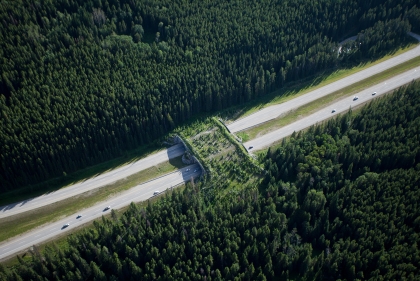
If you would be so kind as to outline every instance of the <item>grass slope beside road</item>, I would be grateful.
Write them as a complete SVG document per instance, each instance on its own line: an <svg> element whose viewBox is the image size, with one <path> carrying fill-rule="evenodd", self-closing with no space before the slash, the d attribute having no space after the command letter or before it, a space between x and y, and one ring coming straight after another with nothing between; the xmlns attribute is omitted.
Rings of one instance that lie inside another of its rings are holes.
<svg viewBox="0 0 420 281"><path fill-rule="evenodd" d="M273 142L273 144L263 149L259 150L253 152L257 157L260 161L265 157L269 149L272 151L275 151L280 147L284 145L283 142L289 140L292 136L291 134L283 139ZM366 104L367 103L363 103L363 104L353 107L346 113L341 113L342 115L346 114L350 114L350 117L353 118L358 115ZM331 118L335 118L338 116L334 115L329 118L325 120L318 123L317 122L317 126L329 121ZM295 134L296 135L300 133L304 133L311 128L309 127L300 131Z"/></svg>
<svg viewBox="0 0 420 281"><path fill-rule="evenodd" d="M398 50L375 61L365 61L356 66L349 69L330 69L317 73L313 76L296 82L292 82L284 87L278 90L242 105L224 111L223 118L228 120L227 124L234 122L236 120L243 118L269 106L285 102L339 80L353 74L375 65L406 52L418 46L417 41L413 41L413 44L403 47Z"/></svg>
<svg viewBox="0 0 420 281"><path fill-rule="evenodd" d="M44 242L37 245L38 252L43 252L47 247L52 248L58 248L63 250L68 248L69 244L68 237L72 235L78 235L90 230L95 231L94 221L103 221L99 218L94 220L93 220L72 228L72 229L54 238ZM158 196L154 196L146 201L136 203L137 206L145 208L149 204L153 204L160 200L166 200L163 196L169 194L166 192ZM16 256L12 256L1 261L2 265L6 267L12 267L19 264L18 258ZM117 210L113 209L113 210L117 215L118 217L126 211L130 207L128 206L122 208ZM32 256L22 252L23 254L19 256L25 261L29 262L32 260ZM182 192L185 188L187 184L183 184L177 187L177 191ZM111 213L106 213L102 216L109 219L111 217ZM173 192L175 191L168 191Z"/></svg>
<svg viewBox="0 0 420 281"><path fill-rule="evenodd" d="M0 219L0 242L1 242L49 222L55 221L63 217L73 214L104 200L121 192L139 184L158 177L167 174L185 166L181 161L182 155L168 161L147 169L111 184L82 194L68 199L57 202L47 206L13 216Z"/></svg>
<svg viewBox="0 0 420 281"><path fill-rule="evenodd" d="M69 215L89 206L104 199L108 196L127 189L139 183L159 176L174 170L178 167L182 167L181 157L148 169L123 180L117 182L104 188L82 194L76 197L61 201L52 205L37 209L36 214L32 212L28 212L0 220L0 227L4 230L0 234L0 242L48 222L56 220L62 216ZM256 136L267 133L272 130L276 129L294 121L303 116L310 114L326 104L341 97L362 89L387 78L420 64L420 58L416 58L408 62L376 75L357 84L346 88L321 99L313 102L292 112L281 118L273 120L239 134L244 141L255 138ZM101 169L121 160L120 159L108 162L102 165L95 166L90 172L96 169Z"/></svg>
<svg viewBox="0 0 420 281"><path fill-rule="evenodd" d="M38 209L34 212L25 213L0 220L0 228L5 231L0 232L0 242L48 222L59 219L61 217L75 213L118 192L125 190L137 184L164 174L177 169L174 165L167 162L129 177L126 179L100 189L86 193L68 200L64 200L62 205L56 204ZM387 59L392 56L388 56L372 63L365 64L359 67L348 70L340 70L333 73L328 73L318 78L302 81L298 84L276 92L266 96L262 99L256 101L246 109L241 111L242 117L250 114L264 107L291 99L297 96L330 83ZM63 185L64 180L69 182L67 184L73 183L128 162L133 161L141 155L152 151L157 148L148 148L114 160L53 181L47 184L44 183L45 189L41 194ZM216 147L208 146L206 152L209 152L209 160L221 170L228 171L236 176L237 183L232 183L226 185L230 187L236 184L240 185L249 180L247 173L248 167L239 168L239 163L246 162L233 151L216 153ZM14 193L0 199L0 205L4 205L3 200L12 200L9 202L15 202L22 199L15 199L21 197L31 192L29 187L20 193ZM159 172L154 170L159 170L158 166L167 164L172 167L161 167ZM232 163L237 163L232 165L230 161L225 163L224 158L233 159ZM408 50L404 49L394 54L393 56ZM216 140L220 138L219 136L211 136ZM150 173L150 176L140 175L145 173ZM282 96L278 97L279 93L283 93ZM267 101L267 103L262 103L262 101ZM178 160L170 160L173 162Z"/></svg>
<svg viewBox="0 0 420 281"><path fill-rule="evenodd" d="M374 62L363 62L358 66L350 69L328 70L317 74L312 77L296 82L291 83L286 87L273 92L258 99L252 101L247 104L229 109L223 111L222 115L231 119L236 119L247 116L265 107L287 101L317 88L321 87L376 64L405 52L413 48L418 45L412 44L401 49ZM138 160L147 156L160 150L161 148L155 144L152 144L129 152L126 152L124 156L66 175L36 185L23 187L19 189L4 193L0 198L0 206L18 202L44 194L95 176L116 167ZM248 140L245 135L240 135L244 141Z"/></svg>
<svg viewBox="0 0 420 281"><path fill-rule="evenodd" d="M241 138L248 140L253 139L289 124L301 118L311 114L324 107L342 98L350 96L359 92L364 89L370 87L394 76L400 74L417 66L420 66L420 56L404 63L368 78L362 81L342 89L322 98L314 101L275 119L273 119L260 125L238 133Z"/></svg>
<svg viewBox="0 0 420 281"><path fill-rule="evenodd" d="M93 177L132 162L139 160L162 150L162 146L152 145L145 146L127 153L123 156L76 172L71 174L67 174L62 177L53 179L36 185L23 187L18 189L3 193L0 198L0 206L2 206L25 200L31 198L39 196L49 192L55 191L68 186Z"/></svg>

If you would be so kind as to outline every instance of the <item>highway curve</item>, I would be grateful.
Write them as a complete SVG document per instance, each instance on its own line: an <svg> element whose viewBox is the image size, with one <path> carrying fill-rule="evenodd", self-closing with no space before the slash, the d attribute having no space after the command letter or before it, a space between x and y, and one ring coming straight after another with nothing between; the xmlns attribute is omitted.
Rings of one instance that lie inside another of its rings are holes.
<svg viewBox="0 0 420 281"><path fill-rule="evenodd" d="M4 259L27 249L36 244L41 243L56 236L67 232L75 227L79 226L102 216L110 213L111 210L105 210L105 207L110 206L111 209L118 209L128 205L132 202L138 202L146 200L154 196L155 191L163 192L173 187L188 181L198 176L202 173L198 164L194 164L153 180L139 185L128 190L106 201L101 202L92 207L88 208L70 216L59 220L53 223L49 223L45 226L29 232L0 244L0 260ZM64 228L62 227L68 222L69 226ZM83 217L76 218L79 214Z"/></svg>
<svg viewBox="0 0 420 281"><path fill-rule="evenodd" d="M346 112L350 108L361 104L397 88L420 78L420 66L406 72L391 78L381 83L364 90L357 94L358 98L357 100L353 100L354 95L345 98L320 110L317 112L272 132L244 143L245 148L249 151L259 150L269 146L274 143L292 134L293 132L301 130L331 117L342 112ZM376 91L376 96L371 94ZM333 113L333 109L336 111Z"/></svg>
<svg viewBox="0 0 420 281"><path fill-rule="evenodd" d="M54 203L80 194L103 186L111 184L119 180L166 161L184 154L185 148L181 143L176 145L134 162L123 166L76 184L33 198L0 207L0 219L28 211Z"/></svg>
<svg viewBox="0 0 420 281"><path fill-rule="evenodd" d="M397 56L375 65L327 85L288 101L280 104L267 107L255 113L240 119L226 126L233 133L245 130L278 117L292 110L344 88L391 68L416 57L420 55L420 45L417 47Z"/></svg>

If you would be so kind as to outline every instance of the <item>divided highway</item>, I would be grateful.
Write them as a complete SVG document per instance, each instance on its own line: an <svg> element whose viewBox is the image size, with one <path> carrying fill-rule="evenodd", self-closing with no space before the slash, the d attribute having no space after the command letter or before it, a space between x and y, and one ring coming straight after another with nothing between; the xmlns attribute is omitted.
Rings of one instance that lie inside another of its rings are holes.
<svg viewBox="0 0 420 281"><path fill-rule="evenodd" d="M280 104L267 107L253 114L240 119L226 126L233 133L245 130L278 117L292 110L344 88L351 85L405 62L410 60L420 55L420 45L413 49L402 54L370 67L366 69L327 85L291 100Z"/></svg>
<svg viewBox="0 0 420 281"><path fill-rule="evenodd" d="M417 69L413 69L389 79L381 83L362 91L356 95L359 98L355 101L352 96L343 99L313 114L303 118L295 122L267 134L244 143L245 148L249 151L258 150L265 148L277 141L292 134L293 132L301 130L342 112L346 112L350 108L359 105L408 83L414 80L420 79L420 65ZM376 95L372 95L375 91Z"/></svg>
<svg viewBox="0 0 420 281"><path fill-rule="evenodd" d="M178 144L169 148L124 166L115 169L84 181L37 197L0 207L0 219L6 217L14 215L51 204L77 195L103 186L111 184L119 180L166 161L181 155L186 151L182 144Z"/></svg>
<svg viewBox="0 0 420 281"><path fill-rule="evenodd" d="M162 191L185 182L200 175L201 171L198 163L179 170L134 187L92 207L82 211L80 219L76 214L39 228L0 244L0 260L9 257L34 245L45 241L110 212L104 209L108 205L113 209L118 209L128 205L132 202L144 201L153 196L156 191ZM145 158L76 184L41 196L5 206L0 207L0 219L48 205L74 196L115 182L143 170L184 154L185 148L180 144ZM342 79L306 94L284 103L268 107L241 119L227 126L232 133L244 130L280 116L292 110L346 87L414 58L420 55L420 45L407 52ZM341 100L313 114L282 128L255 139L249 141L244 144L247 149L252 146L252 150L258 150L264 148L296 131L301 130L326 119L339 113L347 111L350 107L359 105L412 81L420 78L420 66L419 69L413 69L363 91L357 94L358 99L354 101L352 96ZM371 94L376 91L375 97Z"/></svg>
<svg viewBox="0 0 420 281"><path fill-rule="evenodd" d="M169 188L176 186L200 175L201 170L198 164L194 164L174 172L145 183L139 185L108 200L95 205L78 213L24 234L16 238L13 238L6 242L0 244L0 260L7 258L29 248L35 244L38 244L59 235L69 231L73 228L110 213L111 210L105 210L105 207L110 206L110 209L118 209L128 205L132 202L138 202L146 200L153 196L156 191L163 192ZM77 219L78 214L83 215ZM68 223L68 227L62 227Z"/></svg>

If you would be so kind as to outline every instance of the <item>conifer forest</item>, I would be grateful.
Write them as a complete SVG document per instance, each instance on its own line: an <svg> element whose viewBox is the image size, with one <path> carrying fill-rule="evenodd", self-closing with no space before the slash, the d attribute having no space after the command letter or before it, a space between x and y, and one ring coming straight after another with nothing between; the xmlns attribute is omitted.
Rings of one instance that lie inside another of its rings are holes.
<svg viewBox="0 0 420 281"><path fill-rule="evenodd" d="M223 124L223 117L290 85L298 85L321 74L370 63L414 43L408 32L420 33L420 2L416 0L223 0L1 0L0 6L0 195L30 187L41 188L44 183L120 157L141 147L160 145L176 135L206 173L178 188L173 188L140 204L131 203L124 211L116 209L65 237L65 242L37 246L17 255L14 264L0 262L0 281L37 280L387 280L420 280L420 80L415 81L381 96L375 92L373 100L284 138L265 150L252 151ZM339 44L351 36L354 40Z"/></svg>
<svg viewBox="0 0 420 281"><path fill-rule="evenodd" d="M6 191L67 174L121 155L126 151L151 142L201 112L212 112L249 101L281 87L286 83L313 75L318 71L376 56L405 42L407 31L419 29L420 7L417 0L396 1L392 0L253 1L219 1L117 0L17 0L1 2L0 7L0 112L0 190ZM339 41L355 34L360 34L354 47L337 55Z"/></svg>
<svg viewBox="0 0 420 281"><path fill-rule="evenodd" d="M238 192L231 192L221 200L212 200L205 183L187 187L183 192L175 190L156 203L141 209L133 203L121 217L115 215L94 222L94 227L70 238L67 250L49 246L42 253L35 248L29 261L19 257L20 264L10 269L0 266L0 278L7 280L291 280L418 280L420 264L420 251L418 247L420 228L420 208L418 202L420 195L420 81L397 91L392 95L370 103L354 116L351 112L331 120L321 126L311 127L307 132L295 134L274 150L269 149L264 158L266 173L259 186L248 185Z"/></svg>

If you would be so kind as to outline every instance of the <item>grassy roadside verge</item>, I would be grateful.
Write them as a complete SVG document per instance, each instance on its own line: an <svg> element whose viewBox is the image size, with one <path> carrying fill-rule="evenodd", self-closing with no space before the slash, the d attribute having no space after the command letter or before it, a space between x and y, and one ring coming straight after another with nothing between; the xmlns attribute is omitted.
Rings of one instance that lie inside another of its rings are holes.
<svg viewBox="0 0 420 281"><path fill-rule="evenodd" d="M49 222L55 221L61 218L78 212L83 209L91 206L129 188L146 181L171 172L184 166L181 159L181 155L168 161L135 174L111 184L79 195L38 209L34 212L30 211L6 218L0 219L0 242L40 226Z"/></svg>
<svg viewBox="0 0 420 281"><path fill-rule="evenodd" d="M46 247L54 248L55 247L59 248L63 250L68 248L68 237L74 235L78 235L90 230L91 229L95 230L93 223L95 221L101 221L101 217L81 225L80 225L61 235L37 245L40 252L43 253ZM149 203L153 204L160 200L165 198L164 192L162 195L156 196L151 198L146 201L137 203L135 204L141 208L145 208ZM1 261L2 266L9 268L19 264L16 255ZM31 255L21 253L20 255L24 261L30 262L32 260ZM129 206L116 210L114 210L117 214L118 218L127 210ZM181 192L186 188L185 183L177 187L177 191ZM110 219L111 215L110 213L102 215L106 218Z"/></svg>
<svg viewBox="0 0 420 281"><path fill-rule="evenodd" d="M154 148L150 148L149 150L143 149L125 156L84 170L65 177L64 178L56 179L47 184L47 189L45 189L40 193L43 193L47 191L56 189L60 186L64 186L63 182L73 183L86 178L86 177L90 177L109 169L140 158L139 155L144 155L152 152ZM284 97L277 98L271 99L269 103L263 105L264 107L269 105L278 103L283 101L282 98L292 99L297 96L342 78L353 73L361 70L374 64L378 63L387 58L383 58L383 59L374 63L366 65L361 68L352 71L355 72L345 72L348 70L340 70L333 73L326 77L316 78L310 81L314 81L316 82L300 82L299 84L295 84L294 88L297 89L295 92L291 92L291 94ZM58 219L62 216L74 213L84 207L79 206L75 210L67 209L67 213L57 213L51 209L46 210L45 213L54 214L51 218L45 220L45 222L40 221L35 225L30 223L34 223L30 219L22 223L22 226L28 229L38 226L44 223L49 221ZM105 194L101 195L95 195L95 193L88 195L91 197L98 197L103 196L103 198L107 198L107 196L111 196L119 191L109 190L107 186L104 190ZM15 202L21 199L15 199L20 196L24 196L28 193L20 193L18 192L11 195L14 199L11 200L11 202ZM238 174L238 183L240 179L246 180L236 169L238 167L228 167L234 173ZM76 202L87 201L83 196L88 194L84 194L79 196ZM2 239L1 234L4 232L8 232L8 230L1 232L0 235L0 242L7 238ZM2 229L6 229L2 223L0 220L0 226ZM269 95L272 97L271 98L275 95L277 95L279 91ZM61 180L60 184L54 185L56 180L59 181ZM2 195L0 201L0 205L2 205L1 200L5 199ZM304 85L302 92L299 92L299 89L302 89L302 85ZM254 112L261 108L253 108ZM307 88L313 85L317 85L313 88ZM124 189L123 187L120 191L124 190L130 187L129 186ZM69 205L75 204L74 202L70 202ZM227 167L221 167L225 170L227 170ZM328 81L324 79L335 79ZM39 216L38 209L36 216ZM246 112L247 115L252 114L247 112ZM305 85L310 85L308 86L305 89ZM16 235L15 233L9 237ZM29 189L34 189L35 186ZM295 93L299 93L296 96ZM34 193L32 193L31 196L32 197ZM317 81L322 81L318 83ZM150 178L157 177L154 176ZM131 178L130 176L127 180ZM125 183L120 183L123 185ZM20 233L24 232L25 230L21 232ZM224 155L220 155L224 157ZM132 186L136 184L131 185Z"/></svg>
<svg viewBox="0 0 420 281"><path fill-rule="evenodd" d="M322 98L309 103L278 118L271 120L260 125L241 132L239 134L242 138L249 139L253 139L289 124L301 118L311 114L331 103L343 98L359 92L362 90L372 86L392 77L414 68L420 65L420 56L405 63L399 65L354 84L342 89Z"/></svg>
<svg viewBox="0 0 420 281"><path fill-rule="evenodd" d="M401 48L393 53L374 61L365 61L354 67L343 69L330 69L317 73L312 76L296 82L292 82L284 87L280 89L252 101L244 105L239 106L225 111L224 118L233 121L248 116L266 107L288 101L299 96L322 87L365 69L406 52L418 46L418 44L413 44L408 46Z"/></svg>
<svg viewBox="0 0 420 281"><path fill-rule="evenodd" d="M252 101L247 104L242 105L222 111L222 115L232 116L231 112L236 112L235 118L243 117L251 114L258 110L271 105L286 101L332 82L398 55L407 51L417 46L417 44L413 44L401 48L395 52L380 59L372 62L364 62L357 66L350 69L328 70L315 74L311 77L295 82L293 82L284 88L278 90ZM40 195L50 191L57 190L65 186L81 181L122 165L139 159L158 151L160 147L154 143L129 152L125 152L124 156L63 176L35 185L23 187L9 192L3 193L0 199L0 206L20 201ZM247 139L244 135L241 139ZM183 125L193 122L192 120ZM197 120L201 117L197 115Z"/></svg>
<svg viewBox="0 0 420 281"><path fill-rule="evenodd" d="M54 191L67 186L95 176L128 163L144 158L161 150L163 147L153 144L136 149L120 157L103 163L101 163L67 175L49 180L35 185L23 187L18 189L3 193L0 199L0 206L1 206L17 202L41 195L51 191Z"/></svg>
<svg viewBox="0 0 420 281"><path fill-rule="evenodd" d="M255 154L257 155L257 159L263 159L266 155L269 149L271 149L271 151L276 151L280 146L281 148L283 140L287 140L292 136L287 136L286 138L278 140L268 147L265 148L261 150L256 151ZM351 108L351 117L353 118L359 114L363 107L366 103L371 102L369 101L366 102ZM333 116L318 123L317 122L317 126L323 124L332 118L337 118L338 114L337 116ZM298 132L305 133L309 128L309 127ZM342 112L344 113L340 113L340 116L342 116L348 112Z"/></svg>

